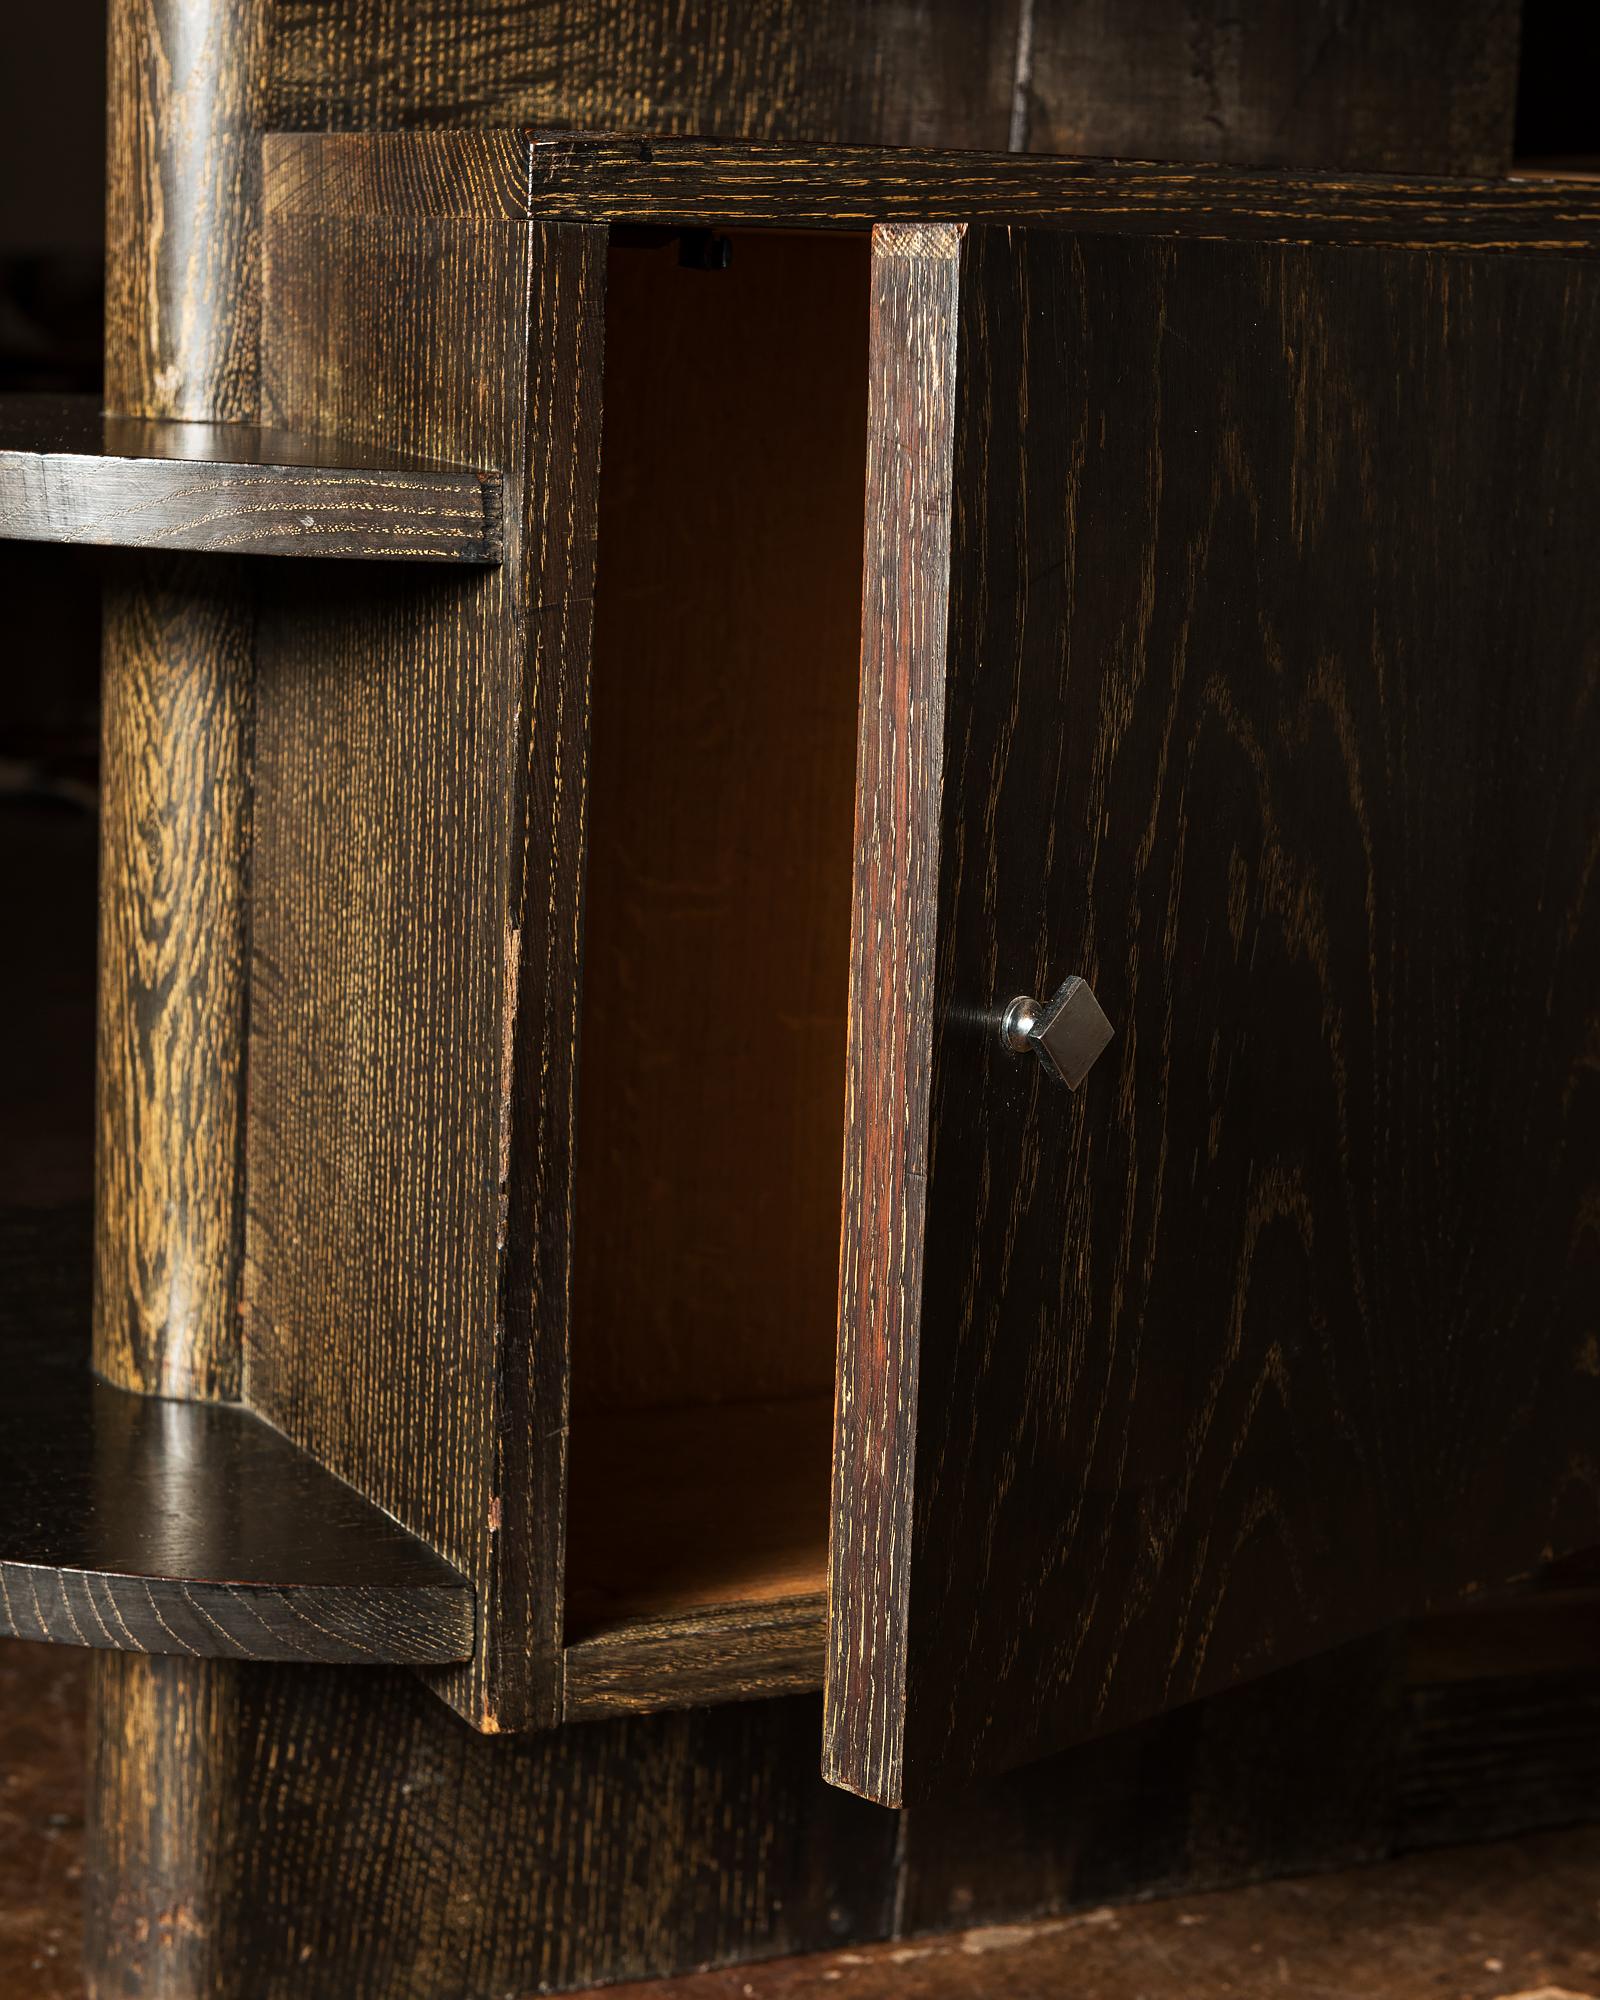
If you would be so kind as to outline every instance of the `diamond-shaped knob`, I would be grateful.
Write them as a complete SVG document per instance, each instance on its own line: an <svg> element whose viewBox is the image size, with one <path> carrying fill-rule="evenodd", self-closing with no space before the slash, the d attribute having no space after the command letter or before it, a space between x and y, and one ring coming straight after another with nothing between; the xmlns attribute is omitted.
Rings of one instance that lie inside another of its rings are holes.
<svg viewBox="0 0 1600 2000"><path fill-rule="evenodd" d="M1050 1075L1075 1091L1116 1033L1087 982L1077 976L1069 976L1046 1004L1025 995L1014 998L1005 1009L1000 1032L1006 1048L1016 1052L1034 1051Z"/></svg>

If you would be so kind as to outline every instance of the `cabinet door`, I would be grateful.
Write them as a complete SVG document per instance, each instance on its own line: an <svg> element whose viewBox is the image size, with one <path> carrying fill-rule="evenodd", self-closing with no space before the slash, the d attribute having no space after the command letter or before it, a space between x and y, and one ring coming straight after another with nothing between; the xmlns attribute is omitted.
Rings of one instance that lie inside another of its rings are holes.
<svg viewBox="0 0 1600 2000"><path fill-rule="evenodd" d="M1159 1711L1600 1539L1600 502L1600 273L1545 256L1077 236L1033 229L901 226L875 237L867 564L825 1762L833 1781L891 1803ZM1070 973L1087 979L1116 1032L1076 1093L999 1032L1013 995L1047 996Z"/></svg>

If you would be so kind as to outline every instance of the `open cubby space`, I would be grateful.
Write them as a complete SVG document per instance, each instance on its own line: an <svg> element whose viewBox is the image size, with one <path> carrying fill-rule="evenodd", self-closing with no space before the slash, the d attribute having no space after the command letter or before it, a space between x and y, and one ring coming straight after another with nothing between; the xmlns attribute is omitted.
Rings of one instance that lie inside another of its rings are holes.
<svg viewBox="0 0 1600 2000"><path fill-rule="evenodd" d="M610 253L585 905L575 1193L567 1629L570 1641L631 1621L821 1596L825 1583L839 1240L865 478L869 254L865 236L737 231L727 269L696 268L694 244L619 235Z"/></svg>

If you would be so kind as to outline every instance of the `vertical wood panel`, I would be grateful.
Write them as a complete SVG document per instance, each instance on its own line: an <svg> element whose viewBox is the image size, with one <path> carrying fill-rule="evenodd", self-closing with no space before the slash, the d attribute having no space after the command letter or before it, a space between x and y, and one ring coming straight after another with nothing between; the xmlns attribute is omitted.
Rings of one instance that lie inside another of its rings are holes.
<svg viewBox="0 0 1600 2000"><path fill-rule="evenodd" d="M1038 0L1025 86L1019 93L1018 139L1031 152L1291 166L1326 166L1373 172L1499 175L1511 164L1521 0L1298 0L1243 9L1221 0L1094 0L1069 6Z"/></svg>
<svg viewBox="0 0 1600 2000"><path fill-rule="evenodd" d="M937 800L943 741L957 318L964 227L957 225L896 225L873 232L865 568L847 1075L824 1776L847 1785L859 1759L890 1774L884 1785L895 1794L906 1691L903 1631L910 1574L912 1482L918 1403L916 1315L922 1259L938 856Z"/></svg>
<svg viewBox="0 0 1600 2000"><path fill-rule="evenodd" d="M627 7L577 0L275 0L271 124L300 129L531 124L712 137L1334 167L1412 173L1502 173L1510 162L1520 5L1510 0L1267 0L1246 10L1192 0L764 0L648 0Z"/></svg>
<svg viewBox="0 0 1600 2000"><path fill-rule="evenodd" d="M152 1990L179 1918L206 1925L182 1939L196 1974L181 2000L468 2000L573 1988L992 1922L1016 1921L1383 1856L1417 1845L1516 1832L1587 1811L1600 1752L1600 1701L1592 1677L1593 1614L1550 1591L1465 1615L1446 1661L1426 1626L1351 1646L926 1807L885 1813L830 1788L817 1775L819 1704L810 1697L579 1726L518 1740L474 1736L402 1673L214 1665L225 1761L194 1784L195 1749L216 1740L193 1697L171 1713L178 1728L152 1746L140 1700L96 1704L96 1729L122 1729L169 1773L167 1854L188 1822L193 1861L181 1873L146 1859L152 1796L140 1781L107 1785L119 1736L99 1750L93 1818L126 1811L131 1824L93 1827L94 1852L123 1857L121 1909L133 1919L95 1997ZM229 1876L218 1877L208 1838L219 1824L231 1834ZM90 1944L109 1941L97 1908Z"/></svg>
<svg viewBox="0 0 1600 2000"><path fill-rule="evenodd" d="M249 1158L246 1400L467 1573L479 1591L479 1650L470 1670L440 1676L441 1690L485 1730L555 1719L566 1394L567 1205L604 260L604 232L473 218L352 224L333 215L274 221L269 232L264 394L271 421L504 469L509 479L506 566L472 578L293 576L262 608Z"/></svg>
<svg viewBox="0 0 1600 2000"><path fill-rule="evenodd" d="M733 238L731 267L716 274L681 268L673 245L612 255L592 780L595 803L585 894L584 1054L577 1186L574 1393L579 1412L833 1393L843 1054L859 644L868 257L865 238L748 231Z"/></svg>
<svg viewBox="0 0 1600 2000"><path fill-rule="evenodd" d="M1594 824L1600 811L1600 655L1588 533L1600 498L1592 449L1600 292L1578 265L1371 250L1156 244L994 229L966 238L950 513L950 618L942 745L921 767L937 809L937 988L926 1050L932 1073L921 1219L865 1217L870 1254L906 1287L846 1291L844 1365L916 1387L883 1412L840 1404L843 1447L870 1487L842 1506L835 1561L831 1766L879 1797L1016 1763L1514 1574L1597 1535L1596 1184ZM1119 1035L1076 1098L999 1045L999 1010L1073 971L1092 979ZM869 722L866 768L923 740L915 687ZM897 1134L885 1107L858 1097L857 1158ZM885 1657L905 1681L902 1730L881 1721ZM910 1509L910 1547L862 1531ZM860 913L879 907L878 858L867 843Z"/></svg>
<svg viewBox="0 0 1600 2000"><path fill-rule="evenodd" d="M275 0L272 124L293 129L382 129L408 125L503 127L522 123L745 138L832 139L868 144L1005 147L1014 77L1020 0L807 0L647 0L621 7L598 0L331 0Z"/></svg>

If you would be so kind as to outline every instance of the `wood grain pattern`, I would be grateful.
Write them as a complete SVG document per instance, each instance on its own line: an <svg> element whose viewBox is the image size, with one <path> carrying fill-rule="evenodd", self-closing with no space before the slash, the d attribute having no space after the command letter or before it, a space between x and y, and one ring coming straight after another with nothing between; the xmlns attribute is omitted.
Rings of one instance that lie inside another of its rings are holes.
<svg viewBox="0 0 1600 2000"><path fill-rule="evenodd" d="M102 700L100 926L97 1078L95 1367L117 1386L171 1397L228 1400L239 1394L238 1278L243 1232L243 1049L248 915L250 716L254 632L248 580L233 563L190 555L141 559L110 571L105 579Z"/></svg>
<svg viewBox="0 0 1600 2000"><path fill-rule="evenodd" d="M252 426L174 425L101 418L95 397L0 396L0 536L19 540L192 550L214 553L493 562L501 555L502 482L498 473L360 464L360 453L327 447L321 463L310 441L275 437Z"/></svg>
<svg viewBox="0 0 1600 2000"><path fill-rule="evenodd" d="M119 1385L167 1396L230 1399L239 1387L238 1287L243 1228L242 1141L252 606L244 576L193 571L184 558L122 571L106 593L102 797L101 987L98 1070L96 1367ZM258 158L268 10L253 0L218 10L201 0L111 0L109 20L106 406L125 417L252 423L257 419Z"/></svg>
<svg viewBox="0 0 1600 2000"><path fill-rule="evenodd" d="M351 223L336 215L268 227L264 391L273 422L511 468L503 570L449 578L326 576L264 606L260 652L252 998L247 1401L467 1574L478 1594L479 1644L471 1670L440 1687L482 1729L555 1720L559 1702L560 1558L564 1480L568 1158L595 488L604 239L590 232L512 224Z"/></svg>
<svg viewBox="0 0 1600 2000"><path fill-rule="evenodd" d="M852 1155L901 1160L910 1217L867 1215L859 1254L898 1279L914 1307L846 1282L840 1455L886 1477L835 1538L827 1769L878 1797L1012 1762L1202 1693L1596 1539L1595 1177L1593 853L1600 722L1587 526L1597 504L1592 377L1600 298L1584 266L972 231L959 253L961 297L949 499L870 589L912 612L950 534L948 650L928 689L904 640L868 724L862 767L906 769L896 830L919 813L936 913L885 934L886 964L907 993L905 1076L930 1068L928 1119L855 1088ZM1070 969L1092 978L1119 1037L1077 1098L1002 1050L994 1025L1009 993L1040 990ZM867 824L858 926L913 903L909 869ZM907 424L885 340L917 333L878 317L879 434ZM920 372L944 378L948 334L929 329ZM851 1075L883 1037L868 995Z"/></svg>
<svg viewBox="0 0 1600 2000"><path fill-rule="evenodd" d="M576 1638L564 1651L564 1720L568 1723L618 1715L655 1713L798 1693L816 1693L822 1682L826 1627L826 1598L822 1592L807 1596L786 1593L777 1599L726 1603L709 1610L610 1624L590 1638ZM822 1548L817 1549L816 1571L822 1570Z"/></svg>
<svg viewBox="0 0 1600 2000"><path fill-rule="evenodd" d="M1548 2000L1589 2000L1600 1981L1589 1892L1600 1857L1600 1830L1579 1826L1518 1841L1471 1846L1293 1882L1255 1884L1117 1909L1106 1907L1006 1926L981 1924L914 1945L892 1942L838 1949L760 1967L694 1973L637 1987L628 2000L812 2000L819 1992L847 2000L1030 2000L1068 1992L1077 2000L1193 2000L1197 1994L1227 1993L1231 2000L1280 2000L1284 1993L1400 2000L1447 1992L1456 2000L1506 2000L1512 1994Z"/></svg>
<svg viewBox="0 0 1600 2000"><path fill-rule="evenodd" d="M1039 7L1014 0L931 0L909 9L887 0L650 0L618 10L593 0L549 0L513 7L485 0L280 0L272 21L272 125L306 128L562 123L757 141L807 141L1240 161L1404 172L1497 173L1510 161L1519 10L1514 0L1389 0L1275 0L1240 13L1213 0L1127 0L1116 6Z"/></svg>
<svg viewBox="0 0 1600 2000"><path fill-rule="evenodd" d="M539 129L518 133L271 135L264 141L270 209L287 214L336 202L352 214L466 214L487 201L492 213L554 220L862 228L895 221L1038 222L1118 233L1288 243L1347 243L1511 253L1592 256L1600 245L1600 193L1591 179L1398 178L1308 171L1260 173L1238 168L803 145L736 145Z"/></svg>
<svg viewBox="0 0 1600 2000"><path fill-rule="evenodd" d="M236 1408L133 1396L95 1380L88 1369L90 1247L86 1227L61 1244L52 1234L9 1228L0 1233L0 1350L10 1387L0 1411L0 1632L27 1639L131 1651L261 1659L415 1662L466 1659L474 1642L471 1592L446 1564L259 1420Z"/></svg>
<svg viewBox="0 0 1600 2000"><path fill-rule="evenodd" d="M1373 172L1497 174L1511 162L1520 0L1401 6L1321 0L1239 10L1224 0L1105 0L1087 8L1044 7L1035 13L1027 77L1013 135L1032 152L1305 166L1336 165Z"/></svg>
<svg viewBox="0 0 1600 2000"><path fill-rule="evenodd" d="M259 315L259 135L266 118L271 9L266 0L240 0L221 8L205 0L111 0L109 7L106 359L105 393L108 409L129 417L251 423L257 419L257 346Z"/></svg>
<svg viewBox="0 0 1600 2000"><path fill-rule="evenodd" d="M621 9L586 0L543 0L529 7L474 0L277 0L272 37L272 126L287 129L504 126L545 120L752 139L826 137L878 144L1005 145L1015 68L1019 0L933 0L908 21L879 0L815 0L802 10L787 0L645 0Z"/></svg>
<svg viewBox="0 0 1600 2000"><path fill-rule="evenodd" d="M248 1747L241 1737L237 1669L228 1662L95 1653L92 1657L89 1697L88 1833L84 1879L85 1978L90 2000L137 1994L155 2000L186 2000L227 1991L226 1926L238 1892L241 1849L240 1778L249 1767Z"/></svg>
<svg viewBox="0 0 1600 2000"><path fill-rule="evenodd" d="M906 1614L917 1414L916 1287L923 1260L931 1012L937 924L938 825L934 812L944 738L945 645L949 610L949 510L962 226L892 226L874 233L864 592L837 1362L829 1582L828 1715L823 1773L835 1782L846 1772L833 1751L840 1703L860 1704L852 1722L892 1765L906 1698L901 1632Z"/></svg>
<svg viewBox="0 0 1600 2000"><path fill-rule="evenodd" d="M1539 1621L1526 1601L1476 1615L1501 1627L1494 1674L1437 1688L1408 1681L1404 1635L1361 1643L970 1790L957 1800L896 1815L864 1806L818 1777L818 1702L801 1697L594 1723L517 1739L474 1736L403 1674L213 1663L226 1725L213 1733L215 1791L190 1805L165 1760L190 1754L183 1727L153 1745L139 1717L145 1680L200 1680L208 1664L93 1657L104 1685L130 1667L131 1728L113 1706L97 1715L101 1766L126 1777L90 1800L98 1855L118 1854L121 1870L91 1897L89 1957L104 1993L204 1948L206 1971L181 1990L189 2000L426 2000L556 1990L883 1939L905 1941L969 1924L980 1911L1012 1923L1403 1852L1417 1836L1458 1840L1552 1823L1600 1768L1592 1655L1579 1649L1535 1678L1502 1671L1517 1630ZM160 1806L166 1813L165 1857L141 1858L142 1829ZM204 1928L174 1939L175 1918L192 1911ZM1588 1682L1587 1732L1574 1697Z"/></svg>

